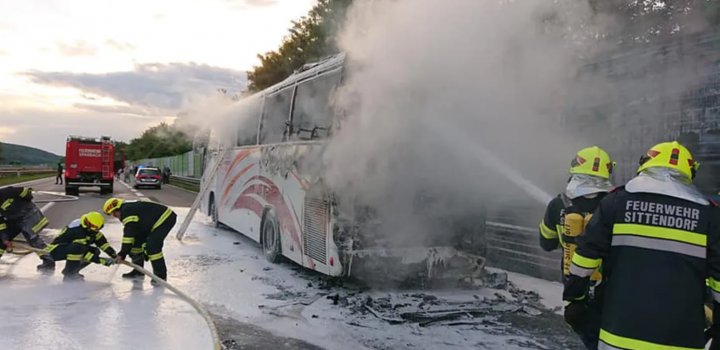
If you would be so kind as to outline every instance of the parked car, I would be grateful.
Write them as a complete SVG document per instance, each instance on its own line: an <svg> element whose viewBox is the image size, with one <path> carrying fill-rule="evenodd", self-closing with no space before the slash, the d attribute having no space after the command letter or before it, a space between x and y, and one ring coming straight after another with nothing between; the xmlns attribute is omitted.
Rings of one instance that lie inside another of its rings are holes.
<svg viewBox="0 0 720 350"><path fill-rule="evenodd" d="M144 167L138 169L135 175L134 182L134 188L138 188L142 186L150 186L161 190L162 182L162 177L160 168L148 167Z"/></svg>

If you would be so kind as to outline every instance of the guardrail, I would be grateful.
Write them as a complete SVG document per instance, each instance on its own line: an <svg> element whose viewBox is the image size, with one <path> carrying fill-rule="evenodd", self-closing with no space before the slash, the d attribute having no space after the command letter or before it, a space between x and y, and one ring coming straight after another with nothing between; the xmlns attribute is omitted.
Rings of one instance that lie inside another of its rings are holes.
<svg viewBox="0 0 720 350"><path fill-rule="evenodd" d="M170 175L170 184L196 192L198 192L200 187L200 179L196 178L180 176Z"/></svg>
<svg viewBox="0 0 720 350"><path fill-rule="evenodd" d="M17 183L34 180L42 178L46 178L51 177L55 174L56 170L48 169L16 169L12 170L0 170L0 186L5 186Z"/></svg>
<svg viewBox="0 0 720 350"><path fill-rule="evenodd" d="M0 177L19 177L23 175L46 174L50 173L54 173L58 170L52 169L17 169L13 170L0 170Z"/></svg>

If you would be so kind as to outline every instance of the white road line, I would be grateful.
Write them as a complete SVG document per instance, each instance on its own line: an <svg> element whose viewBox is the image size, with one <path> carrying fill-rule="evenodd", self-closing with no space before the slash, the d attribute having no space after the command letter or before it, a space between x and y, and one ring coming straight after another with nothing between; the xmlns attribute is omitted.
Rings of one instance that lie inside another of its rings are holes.
<svg viewBox="0 0 720 350"><path fill-rule="evenodd" d="M49 202L40 208L40 210L43 214L47 212L51 207L55 205L55 202Z"/></svg>
<svg viewBox="0 0 720 350"><path fill-rule="evenodd" d="M142 193L138 190L134 188L126 183L122 181L119 182L121 183L126 187L136 196L141 199L146 198L148 197Z"/></svg>

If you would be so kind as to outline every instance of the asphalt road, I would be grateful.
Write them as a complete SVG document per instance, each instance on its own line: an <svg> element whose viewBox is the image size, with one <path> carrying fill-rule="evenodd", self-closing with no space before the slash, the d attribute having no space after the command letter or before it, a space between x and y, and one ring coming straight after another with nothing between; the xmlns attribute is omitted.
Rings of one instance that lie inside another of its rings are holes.
<svg viewBox="0 0 720 350"><path fill-rule="evenodd" d="M77 200L59 201L55 202L44 210L50 222L49 228L60 229L72 220L89 211L101 211L103 203L112 196L130 200L136 200L147 199L167 205L177 207L190 207L195 199L195 193L171 186L164 186L161 190L146 188L135 190L116 180L113 195L101 195L98 188L92 188L82 189ZM37 191L36 200L42 202L57 197L53 195L64 196L64 185L56 185L52 177L31 182L25 185L31 187ZM43 207L43 202L38 206Z"/></svg>
<svg viewBox="0 0 720 350"><path fill-rule="evenodd" d="M23 186L32 187L35 191L34 200L43 211L50 222L49 229L61 229L71 221L90 211L102 211L102 206L107 199L113 196L129 200L148 200L175 207L190 207L196 197L195 193L179 188L165 185L161 189L143 188L136 190L129 185L119 181L115 182L113 195L101 195L98 188L82 189L78 197L64 195L64 185L55 184L54 178L47 178L19 184ZM255 349L259 350L269 348L303 350L323 350L317 346L298 340L275 335L254 325L226 317L213 315L225 349L230 350L241 349L248 350ZM48 242L53 238L45 236L45 240Z"/></svg>

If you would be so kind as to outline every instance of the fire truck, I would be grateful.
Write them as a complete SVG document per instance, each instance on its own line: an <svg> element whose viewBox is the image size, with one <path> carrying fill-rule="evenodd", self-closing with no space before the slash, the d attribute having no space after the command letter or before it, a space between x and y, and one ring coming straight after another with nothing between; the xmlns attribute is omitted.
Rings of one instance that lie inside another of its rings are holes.
<svg viewBox="0 0 720 350"><path fill-rule="evenodd" d="M80 187L100 187L100 194L113 193L114 159L114 145L111 139L105 136L98 138L75 136L68 136L66 144L65 169L65 190L67 195L78 195Z"/></svg>

